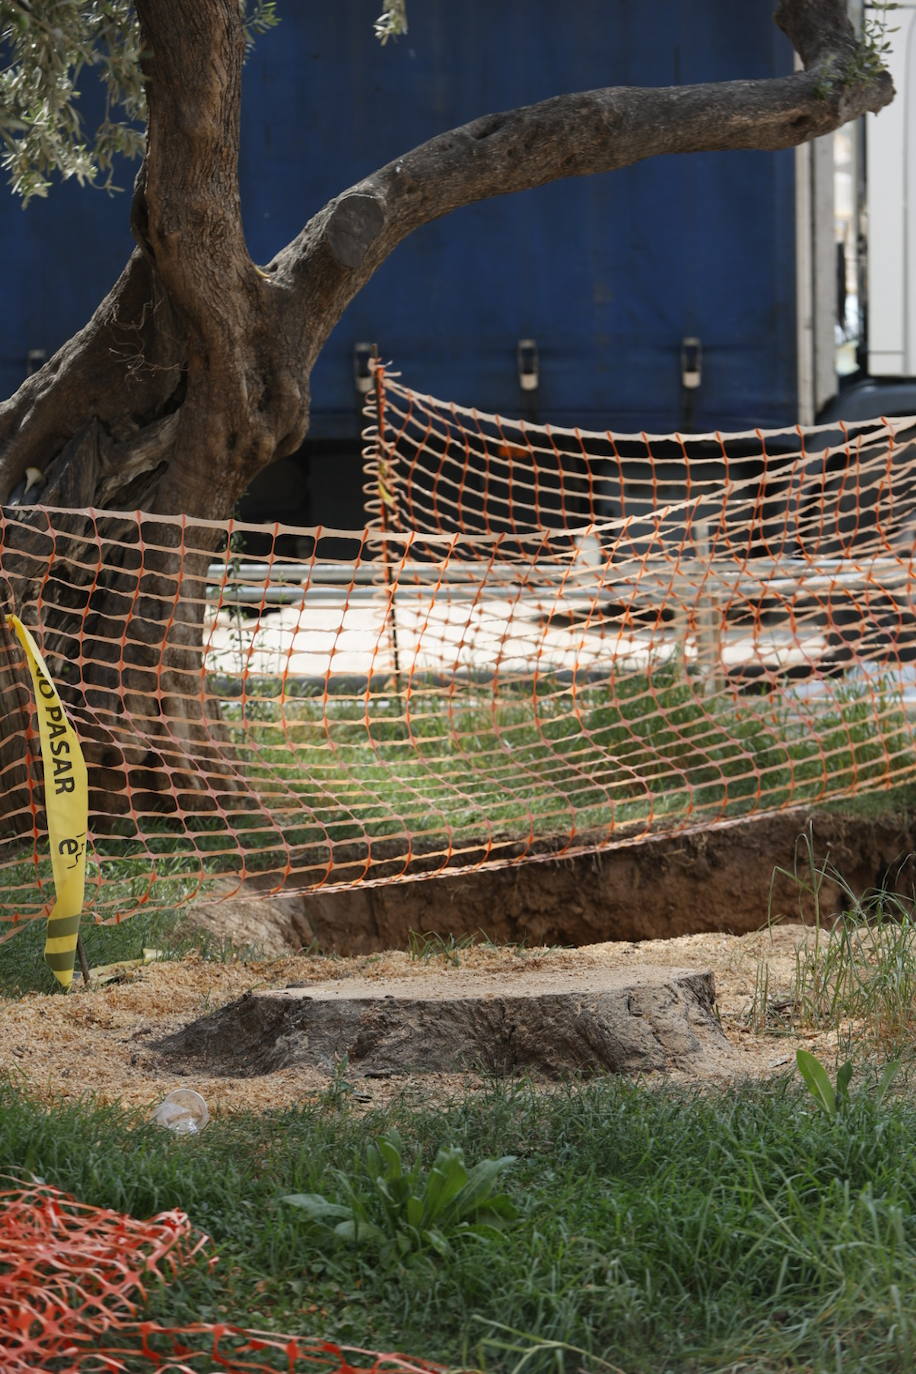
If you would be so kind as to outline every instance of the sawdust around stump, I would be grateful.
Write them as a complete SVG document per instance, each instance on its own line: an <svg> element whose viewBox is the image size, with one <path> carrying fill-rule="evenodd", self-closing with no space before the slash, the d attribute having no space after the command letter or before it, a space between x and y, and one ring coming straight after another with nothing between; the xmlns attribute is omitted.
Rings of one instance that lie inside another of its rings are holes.
<svg viewBox="0 0 916 1374"><path fill-rule="evenodd" d="M520 950L481 946L418 960L402 951L348 958L289 956L265 962L211 962L192 955L179 963L150 964L132 972L123 982L75 991L68 996L35 994L0 1002L0 1068L45 1100L74 1100L89 1095L130 1108L151 1109L174 1087L193 1087L204 1096L212 1114L283 1109L328 1091L331 1074L301 1065L252 1078L179 1076L163 1067L151 1044L251 990L355 976L374 981L439 976L446 988L458 965L463 975L495 974L511 988L512 980L531 970L624 969L632 963L713 971L722 1026L733 1048L709 1077L722 1081L777 1072L792 1060L797 1039L818 1055L831 1055L836 1038L829 1033L804 1035L787 1040L753 1034L745 1024L761 962L768 966L771 998L791 989L797 947L814 937L811 929L798 925L787 925L748 935L703 934L635 943L611 942L574 949ZM389 1079L364 1079L345 1069L357 1101L368 1109L402 1096L421 1105L442 1102L482 1085L481 1077L471 1074L397 1076ZM669 1076L682 1080L689 1076L680 1071Z"/></svg>

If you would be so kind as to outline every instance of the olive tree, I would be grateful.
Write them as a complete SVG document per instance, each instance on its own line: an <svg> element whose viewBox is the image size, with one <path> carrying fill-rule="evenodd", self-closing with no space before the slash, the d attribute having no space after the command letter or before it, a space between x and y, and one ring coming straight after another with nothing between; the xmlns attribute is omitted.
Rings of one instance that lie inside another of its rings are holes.
<svg viewBox="0 0 916 1374"><path fill-rule="evenodd" d="M261 469L299 448L309 428L309 374L340 314L385 260L412 231L469 203L566 178L606 173L656 155L730 149L784 149L811 139L888 103L894 92L874 36L855 33L844 0L780 0L774 17L800 56L799 70L784 77L658 88L609 88L559 93L542 103L481 116L408 151L334 197L264 264L253 263L243 235L238 176L239 128L245 54L253 32L273 22L273 4L211 0L0 0L9 63L0 78L0 135L13 184L25 196L44 193L54 170L104 183L115 151L141 153L130 213L136 248L88 323L0 407L0 505L22 490L29 469L42 472L41 502L75 512L67 528L77 548L84 508L224 520ZM204 738L209 730L198 695L181 686L199 665L200 595L173 617L176 554L145 559L141 592L147 615L133 619L117 666L88 654L74 671L73 608L79 606L84 636L110 640L138 595L129 527L112 516L110 529L120 532L103 574L80 590L79 563L60 536L50 546L39 521L20 520L3 564L18 603L30 601L30 583L42 580L42 636L51 667L67 680L69 696L97 714L93 760L101 784L124 768L125 749L112 722L127 712L144 722L145 742L134 762L156 788L157 733L171 742ZM107 119L88 138L75 120L72 89L83 67L96 65L110 98ZM403 25L403 0L391 0L378 27L383 39ZM197 560L184 560L184 588L203 577L208 553L199 539ZM70 566L57 580L40 559ZM156 603L171 626L164 648Z"/></svg>

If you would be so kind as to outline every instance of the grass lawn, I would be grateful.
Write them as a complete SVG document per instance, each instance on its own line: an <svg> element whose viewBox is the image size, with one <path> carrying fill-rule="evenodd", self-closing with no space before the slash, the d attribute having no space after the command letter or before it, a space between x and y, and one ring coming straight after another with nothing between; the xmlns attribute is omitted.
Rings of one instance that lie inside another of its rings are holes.
<svg viewBox="0 0 916 1374"><path fill-rule="evenodd" d="M225 704L223 711L249 775L269 806L290 790L317 811L321 826L291 816L291 842L308 844L407 834L420 839L449 833L454 844L477 845L488 836L506 840L617 832L671 828L689 818L740 815L883 785L911 776L915 762L911 729L896 695L837 680L828 698L812 702L783 693L758 697L705 697L702 685L668 668L653 673L621 675L612 685L570 684L528 678L491 687L471 682L449 690L419 679L406 695L272 698L270 680L261 684L267 695Z"/></svg>
<svg viewBox="0 0 916 1374"><path fill-rule="evenodd" d="M224 1320L281 1331L319 1334L362 1345L491 1370L625 1370L629 1374L699 1371L911 1371L916 1358L916 1108L905 1096L882 1100L866 1081L857 1086L846 1114L829 1118L793 1078L711 1093L606 1080L545 1093L503 1083L446 1110L403 1105L361 1117L338 1090L296 1112L215 1121L198 1138L176 1138L110 1108L41 1109L10 1084L0 1090L0 1168L26 1169L88 1201L142 1216L178 1206L211 1235L222 1262L210 1273L205 1263L153 1295L149 1315L169 1323ZM319 1193L338 1203L360 1196L373 1216L374 1185L365 1160L368 1144L393 1128L401 1133L403 1159L428 1168L439 1146L461 1147L468 1162L515 1155L498 1180L518 1215L491 1238L456 1237L443 1255L426 1243L402 1256L385 1240L344 1241L280 1198L288 1193Z"/></svg>

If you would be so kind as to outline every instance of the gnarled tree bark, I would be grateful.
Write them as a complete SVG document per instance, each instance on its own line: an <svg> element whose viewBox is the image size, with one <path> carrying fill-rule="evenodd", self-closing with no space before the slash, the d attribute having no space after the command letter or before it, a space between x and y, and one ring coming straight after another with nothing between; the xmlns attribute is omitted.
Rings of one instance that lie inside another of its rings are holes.
<svg viewBox="0 0 916 1374"><path fill-rule="evenodd" d="M180 763L185 750L219 751L198 683L205 569L220 533L197 539L194 554L183 553L180 523L140 524L112 513L141 509L151 515L226 520L259 470L297 449L308 431L310 369L345 307L397 245L416 228L471 202L563 178L607 172L659 154L792 147L888 103L894 93L890 79L864 52L847 18L845 0L781 0L776 17L801 57L805 69L785 78L655 89L603 89L558 96L539 104L483 117L409 151L330 202L263 270L251 261L242 232L237 167L244 39L238 0L138 0L149 111L147 146L133 201L132 222L138 245L115 286L85 328L0 408L0 503L15 504L27 468L41 469L44 485L30 498L74 513L56 518L53 539L41 511L9 510L4 560L8 599L37 627L51 668L71 703L89 712L90 764L98 799L119 797L132 810L126 771L145 794L197 793L201 805L215 804L211 785ZM126 718L142 724L143 739L130 744L115 727ZM107 544L103 566L88 566L85 540ZM0 769L22 748L21 740L11 739Z"/></svg>

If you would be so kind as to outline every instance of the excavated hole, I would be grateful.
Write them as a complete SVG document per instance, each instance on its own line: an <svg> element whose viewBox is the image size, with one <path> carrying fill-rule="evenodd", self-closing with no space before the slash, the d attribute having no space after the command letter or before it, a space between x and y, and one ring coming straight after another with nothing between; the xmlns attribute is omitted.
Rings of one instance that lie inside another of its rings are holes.
<svg viewBox="0 0 916 1374"><path fill-rule="evenodd" d="M851 814L795 811L710 830L672 836L569 859L546 857L491 871L474 871L448 878L304 894L264 895L252 887L236 898L237 880L227 880L224 899L199 902L190 910L193 921L221 936L277 955L311 947L330 954L354 955L409 948L419 932L441 940L486 939L500 945L581 946L608 941L638 941L717 931L736 935L758 930L774 919L812 920L817 913L808 890L813 882L808 859L840 876L855 893L882 886L909 896L916 882L916 869L910 859L916 847L916 820L902 814L866 819ZM819 914L827 919L848 905L848 892L828 874L819 886Z"/></svg>

